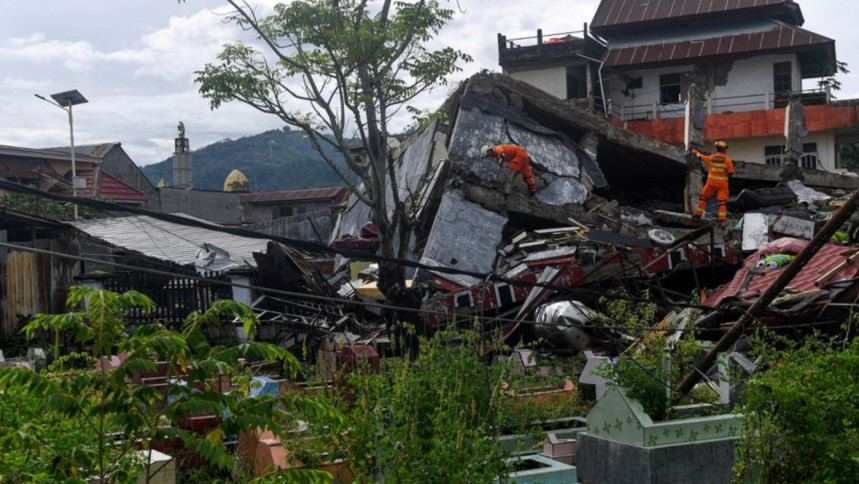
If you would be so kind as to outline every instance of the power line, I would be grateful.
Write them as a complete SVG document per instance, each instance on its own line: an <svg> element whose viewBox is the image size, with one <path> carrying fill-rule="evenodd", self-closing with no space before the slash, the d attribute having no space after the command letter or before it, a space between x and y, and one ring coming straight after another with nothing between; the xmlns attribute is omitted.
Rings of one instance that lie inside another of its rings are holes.
<svg viewBox="0 0 859 484"><path fill-rule="evenodd" d="M481 273L443 266L432 266L413 261L353 250L335 248L322 244L279 236L266 234L250 230L222 226L198 219L117 204L100 200L78 198L44 191L4 180L0 180L0 189L26 193L59 201L78 204L102 210L126 212L150 217L175 224L200 228L250 238L272 240L294 249L317 254L337 254L347 258L388 263L421 269L431 272L468 276L481 280L488 280L520 287L541 287L562 293L574 295L581 292L590 292L586 289L563 287L548 283L509 279L491 272ZM713 311L717 309L701 305L653 300L649 302L665 306L691 308ZM636 302L643 302L634 298L624 296L620 298ZM601 296L611 298L616 296L605 293L596 293Z"/></svg>
<svg viewBox="0 0 859 484"><path fill-rule="evenodd" d="M456 317L456 314L428 309L398 306L368 301L348 300L341 298L269 288L248 284L235 283L191 274L155 269L103 260L31 247L22 246L6 242L0 242L0 246L24 251L116 267L122 269L172 277L184 278L216 285L235 287L254 290L258 292L305 299L367 307L447 317ZM520 320L500 317L492 317L489 321L505 323L514 323L519 322L536 326L547 326L637 332L667 332L693 333L704 331L701 329L683 329L631 328L620 326L559 323L542 323L531 320ZM779 326L778 328L801 328L823 326L837 323L836 321ZM468 314L465 318L472 318L478 314ZM626 299L621 296L614 296L620 299Z"/></svg>

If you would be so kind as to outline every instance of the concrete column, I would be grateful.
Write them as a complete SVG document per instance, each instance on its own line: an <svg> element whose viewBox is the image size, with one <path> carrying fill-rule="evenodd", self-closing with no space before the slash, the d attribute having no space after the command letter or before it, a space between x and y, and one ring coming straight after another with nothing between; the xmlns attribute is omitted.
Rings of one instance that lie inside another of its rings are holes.
<svg viewBox="0 0 859 484"><path fill-rule="evenodd" d="M249 286L251 282L249 276L230 276L230 280L233 285L232 288L232 299L249 307L253 304L252 291L249 287L237 287L236 284L244 286ZM242 327L238 326L236 329L236 334L239 340L243 342L248 341L248 336Z"/></svg>
<svg viewBox="0 0 859 484"><path fill-rule="evenodd" d="M102 281L98 280L83 280L78 283L79 286L92 289L96 291L104 290L104 285ZM85 309L88 308L88 304L89 298L86 298L83 303Z"/></svg>

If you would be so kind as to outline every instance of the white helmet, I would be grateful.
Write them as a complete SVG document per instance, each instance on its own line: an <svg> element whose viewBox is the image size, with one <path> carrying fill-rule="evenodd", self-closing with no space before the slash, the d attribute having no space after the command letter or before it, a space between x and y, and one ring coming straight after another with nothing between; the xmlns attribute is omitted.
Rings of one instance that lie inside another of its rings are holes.
<svg viewBox="0 0 859 484"><path fill-rule="evenodd" d="M481 157L486 158L491 157L495 155L494 148L494 146L490 144L485 144L481 149L480 151Z"/></svg>

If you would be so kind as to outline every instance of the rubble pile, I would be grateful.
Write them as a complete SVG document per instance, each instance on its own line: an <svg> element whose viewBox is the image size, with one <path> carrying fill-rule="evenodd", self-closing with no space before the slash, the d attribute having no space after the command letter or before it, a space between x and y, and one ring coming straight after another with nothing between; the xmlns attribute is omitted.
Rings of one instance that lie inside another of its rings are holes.
<svg viewBox="0 0 859 484"><path fill-rule="evenodd" d="M275 338L287 346L299 344L309 337L327 341L335 334L346 334L363 344L387 345L391 332L401 320L427 330L482 321L487 329L500 330L507 342L536 341L543 347L572 354L590 351L613 357L650 341L628 331L606 314L602 299L613 294L644 294L658 305L659 324L651 333L679 339L678 327L697 330L697 338L717 342L764 292L843 204L859 179L835 174L815 175L813 187L796 180L773 182L780 167L762 165L752 169L738 161L727 222L717 223L715 198L701 220L690 216L703 176L696 161L679 149L624 130L523 83L496 74L478 74L460 87L442 107L441 114L402 143L394 143L398 197L405 205L414 229L409 242L407 281L393 310L377 286L378 266L374 263L380 235L368 208L354 194L337 221L331 246L352 253L351 260L338 255L327 279L301 252L271 243L258 262L262 286L284 287L330 299L311 303L270 296L257 299L253 305ZM758 320L775 328L801 321L836 319L859 294L856 239L859 220L849 220L762 311ZM532 199L521 175L510 186L507 170L480 156L484 144L519 144L529 152L538 190ZM393 211L394 197L389 187L388 205ZM363 250L368 257L353 256Z"/></svg>
<svg viewBox="0 0 859 484"><path fill-rule="evenodd" d="M499 75L479 74L468 81L442 106L443 115L399 145L397 173L401 199L407 204L414 226L408 258L423 266L407 270L408 290L419 303L420 323L432 328L467 322L480 315L513 340L541 338L551 346L575 352L590 348L617 355L633 340L608 328L612 322L599 314L598 295L615 288L648 288L665 316L673 307L698 306L697 324L714 340L766 289L784 265L771 258L789 261L831 216L857 182L855 178L830 174L828 186L810 187L797 180L778 183L743 175L780 167L747 168L739 161L726 223L715 223L715 198L701 221L688 215L691 193L704 175L682 150L623 130L522 83ZM824 247L766 311L765 321L784 324L797 314L812 318L856 295L853 243L858 225L847 225L832 242ZM528 188L520 176L511 187L505 186L506 170L480 156L480 146L487 144L519 144L528 150L538 188L536 198L527 198ZM353 195L334 232L334 248L376 247L369 209ZM331 279L342 297L367 301L384 299L376 287L373 267L338 257L335 266L340 276ZM380 326L386 313L379 309L365 315L377 315ZM464 273L437 272L433 267L459 270Z"/></svg>

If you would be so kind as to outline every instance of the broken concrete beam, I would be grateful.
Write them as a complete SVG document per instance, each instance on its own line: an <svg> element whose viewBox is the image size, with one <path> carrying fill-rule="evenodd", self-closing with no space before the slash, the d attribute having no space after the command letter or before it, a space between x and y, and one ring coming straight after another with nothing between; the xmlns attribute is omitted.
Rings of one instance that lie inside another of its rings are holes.
<svg viewBox="0 0 859 484"><path fill-rule="evenodd" d="M639 226L653 225L653 219L650 213L644 210L640 210L636 208L625 206L623 206L619 209L621 221Z"/></svg>
<svg viewBox="0 0 859 484"><path fill-rule="evenodd" d="M513 193L506 196L502 191L476 184L464 183L460 188L463 198L480 205L487 209L497 213L509 213L514 212L528 215L551 221L560 224L569 224L567 218L572 215L582 219L587 219L583 209L577 205L554 206L545 204L519 193Z"/></svg>
<svg viewBox="0 0 859 484"><path fill-rule="evenodd" d="M854 177L813 169L799 167L798 170L802 172L804 183L806 186L810 186L824 188L834 188L852 190L859 187L859 177ZM736 161L734 178L737 179L759 181L778 182L782 182L781 175L782 167L774 165Z"/></svg>
<svg viewBox="0 0 859 484"><path fill-rule="evenodd" d="M465 91L486 97L490 97L497 102L506 104L515 110L519 106L532 119L551 119L555 125L563 126L565 134L572 135L574 140L580 139L592 131L600 140L600 145L604 142L619 145L631 150L646 153L685 164L683 151L669 144L615 126L608 121L584 109L562 102L558 98L527 83L510 77L498 74L482 74L471 77ZM524 104L523 99L529 101Z"/></svg>
<svg viewBox="0 0 859 484"><path fill-rule="evenodd" d="M772 226L773 232L784 235L802 238L809 240L814 236L815 228L815 222L809 220L805 220L789 216L783 216Z"/></svg>

